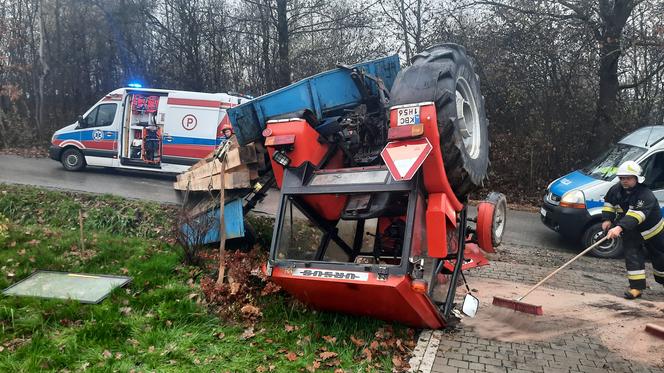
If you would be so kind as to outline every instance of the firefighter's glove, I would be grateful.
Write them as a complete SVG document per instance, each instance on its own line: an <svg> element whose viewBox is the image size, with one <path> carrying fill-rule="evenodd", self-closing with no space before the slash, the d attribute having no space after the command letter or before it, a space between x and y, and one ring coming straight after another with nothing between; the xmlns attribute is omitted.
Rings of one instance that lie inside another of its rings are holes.
<svg viewBox="0 0 664 373"><path fill-rule="evenodd" d="M619 237L623 231L623 228L619 226L615 226L617 227L612 228L608 231L607 236L609 239L613 239Z"/></svg>
<svg viewBox="0 0 664 373"><path fill-rule="evenodd" d="M602 222L602 230L605 232L609 230L610 229L612 225L611 221L607 220L606 220Z"/></svg>

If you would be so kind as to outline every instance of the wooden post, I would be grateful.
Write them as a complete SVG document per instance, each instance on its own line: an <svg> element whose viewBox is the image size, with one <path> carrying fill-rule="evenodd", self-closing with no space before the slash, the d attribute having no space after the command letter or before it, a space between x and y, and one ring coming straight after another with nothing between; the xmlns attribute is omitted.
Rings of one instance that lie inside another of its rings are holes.
<svg viewBox="0 0 664 373"><path fill-rule="evenodd" d="M226 240L225 225L224 213L225 203L225 174L226 162L225 157L221 162L221 169L220 176L221 180L220 195L220 205L219 209L220 215L220 230L219 234L220 244L220 253L219 272L217 282L217 284L222 284L224 280L225 272L225 238Z"/></svg>

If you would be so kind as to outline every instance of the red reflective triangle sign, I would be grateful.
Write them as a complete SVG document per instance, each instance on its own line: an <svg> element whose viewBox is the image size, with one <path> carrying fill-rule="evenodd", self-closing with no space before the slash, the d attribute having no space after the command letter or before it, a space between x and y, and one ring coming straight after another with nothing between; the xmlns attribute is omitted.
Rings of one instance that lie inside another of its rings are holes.
<svg viewBox="0 0 664 373"><path fill-rule="evenodd" d="M426 137L415 139L389 142L381 152L381 156L387 166L389 171L394 179L398 181L403 180L410 180L421 166L429 154L432 150L432 146Z"/></svg>

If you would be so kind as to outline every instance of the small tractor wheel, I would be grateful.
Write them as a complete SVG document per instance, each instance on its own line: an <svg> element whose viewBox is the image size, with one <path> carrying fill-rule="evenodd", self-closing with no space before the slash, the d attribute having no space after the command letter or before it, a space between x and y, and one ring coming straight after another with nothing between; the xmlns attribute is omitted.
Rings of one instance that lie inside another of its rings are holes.
<svg viewBox="0 0 664 373"><path fill-rule="evenodd" d="M493 246L496 247L501 244L505 230L507 218L507 204L505 195L498 192L492 192L487 196L486 201L494 204L494 210L492 218L492 238Z"/></svg>
<svg viewBox="0 0 664 373"><path fill-rule="evenodd" d="M73 148L68 148L62 152L60 160L64 168L69 171L80 171L84 169L86 165L84 157L80 150Z"/></svg>
<svg viewBox="0 0 664 373"><path fill-rule="evenodd" d="M390 94L390 105L399 105L433 101L436 106L441 149L447 177L458 199L465 203L468 194L482 185L487 175L489 160L488 122L485 115L484 99L481 95L479 81L464 48L455 44L448 43L429 48L413 57L411 66L401 71L396 78Z"/></svg>

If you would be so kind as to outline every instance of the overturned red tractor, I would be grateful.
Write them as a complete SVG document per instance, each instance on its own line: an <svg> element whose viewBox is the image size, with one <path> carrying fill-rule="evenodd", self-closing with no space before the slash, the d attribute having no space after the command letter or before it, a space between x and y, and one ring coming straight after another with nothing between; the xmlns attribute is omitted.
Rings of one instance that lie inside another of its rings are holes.
<svg viewBox="0 0 664 373"><path fill-rule="evenodd" d="M466 203L470 193L483 184L489 163L489 143L484 104L477 77L463 48L453 44L444 44L426 50L414 57L411 66L401 71L398 56L393 56L352 66L345 66L308 78L229 110L229 115L239 142L264 141L281 194L267 268L270 278L300 300L318 309L364 315L420 327L441 328L452 322L457 284L463 270L489 263L480 251L493 252L501 239L505 223L506 204L502 194L493 193L479 205L477 219L467 219Z"/></svg>

